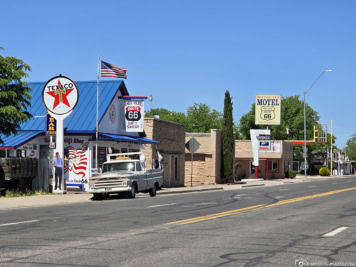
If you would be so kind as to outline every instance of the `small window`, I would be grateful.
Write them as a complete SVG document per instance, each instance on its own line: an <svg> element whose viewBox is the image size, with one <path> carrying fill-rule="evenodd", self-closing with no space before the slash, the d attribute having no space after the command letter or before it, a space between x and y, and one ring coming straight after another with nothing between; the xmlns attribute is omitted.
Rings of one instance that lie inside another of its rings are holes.
<svg viewBox="0 0 356 267"><path fill-rule="evenodd" d="M271 172L277 172L279 171L278 164L278 160L269 160L268 163L268 170Z"/></svg>
<svg viewBox="0 0 356 267"><path fill-rule="evenodd" d="M142 168L140 162L136 162L136 171L142 171Z"/></svg>

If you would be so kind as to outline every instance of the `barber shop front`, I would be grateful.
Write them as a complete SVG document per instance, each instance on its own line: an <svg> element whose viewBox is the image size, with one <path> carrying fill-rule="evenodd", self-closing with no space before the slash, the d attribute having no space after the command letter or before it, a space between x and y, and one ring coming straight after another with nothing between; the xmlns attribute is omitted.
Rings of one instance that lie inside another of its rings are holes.
<svg viewBox="0 0 356 267"><path fill-rule="evenodd" d="M288 171L291 168L293 160L293 148L291 143L285 141L278 140L274 141L271 141L271 147L266 150L259 151L259 155L258 178L268 179L281 178L285 178ZM237 140L235 144L235 176L240 179L249 178L255 178L255 167L253 164L253 157L252 146L251 141L246 140Z"/></svg>

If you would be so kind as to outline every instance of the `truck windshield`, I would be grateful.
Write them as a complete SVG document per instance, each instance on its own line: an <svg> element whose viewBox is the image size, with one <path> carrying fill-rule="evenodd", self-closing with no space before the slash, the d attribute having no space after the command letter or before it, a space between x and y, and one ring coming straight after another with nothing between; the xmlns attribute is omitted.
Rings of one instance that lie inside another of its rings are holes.
<svg viewBox="0 0 356 267"><path fill-rule="evenodd" d="M121 172L130 171L135 171L135 166L134 162L120 162L118 163L114 163L104 164L102 173L111 172L118 172L123 171Z"/></svg>

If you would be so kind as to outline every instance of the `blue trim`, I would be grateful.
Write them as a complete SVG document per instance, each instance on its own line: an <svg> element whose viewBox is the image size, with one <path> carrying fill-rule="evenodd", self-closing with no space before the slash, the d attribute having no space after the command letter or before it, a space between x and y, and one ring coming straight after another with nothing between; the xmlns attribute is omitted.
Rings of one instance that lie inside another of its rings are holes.
<svg viewBox="0 0 356 267"><path fill-rule="evenodd" d="M118 97L118 99L131 100L145 100L149 97L145 96L120 96L122 97Z"/></svg>
<svg viewBox="0 0 356 267"><path fill-rule="evenodd" d="M113 134L103 133L99 133L99 140L97 141L118 141L129 142L144 143L159 144L160 142L146 138L130 136L119 135ZM90 141L96 141L95 137L92 139L88 140Z"/></svg>
<svg viewBox="0 0 356 267"><path fill-rule="evenodd" d="M26 143L33 139L42 134L44 134L44 131L38 131L20 130L16 135L12 135L7 137L2 136L3 142L2 146L1 144L0 147L1 148L5 149L3 148L15 149L20 146L21 146Z"/></svg>
<svg viewBox="0 0 356 267"><path fill-rule="evenodd" d="M84 184L74 184L66 182L66 186L69 187L79 187L82 192L86 191L83 189L85 189Z"/></svg>
<svg viewBox="0 0 356 267"><path fill-rule="evenodd" d="M95 130L65 130L65 134L64 132L65 135L75 134L79 134L90 135L95 134Z"/></svg>

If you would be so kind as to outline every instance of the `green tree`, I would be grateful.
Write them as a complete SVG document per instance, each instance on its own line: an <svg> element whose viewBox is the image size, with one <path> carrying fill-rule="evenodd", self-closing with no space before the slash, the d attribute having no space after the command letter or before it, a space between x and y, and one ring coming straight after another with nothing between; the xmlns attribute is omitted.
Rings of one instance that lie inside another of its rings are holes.
<svg viewBox="0 0 356 267"><path fill-rule="evenodd" d="M23 78L28 77L27 71L31 71L30 66L26 64L21 60L14 57L4 57L0 55L0 126L1 124L0 133L7 137L11 134L16 134L20 128L20 124L27 120L33 116L26 110L30 105L31 96L30 92L31 88L28 87L26 82L22 81ZM3 143L3 141L0 136L0 143ZM4 50L1 46L0 50Z"/></svg>
<svg viewBox="0 0 356 267"><path fill-rule="evenodd" d="M159 115L160 117L160 119L174 122L184 124L184 126L187 122L186 116L184 113L180 112L169 111L169 110L162 108L157 108L155 109L151 109L146 112L145 111L145 116L149 118L153 118L155 115Z"/></svg>
<svg viewBox="0 0 356 267"><path fill-rule="evenodd" d="M228 90L227 90L225 94L224 105L224 110L222 126L223 146L223 175L225 179L229 179L233 177L233 173L234 151L234 144L235 140L234 135L233 112L232 99Z"/></svg>
<svg viewBox="0 0 356 267"><path fill-rule="evenodd" d="M185 132L197 132L208 133L212 129L221 129L222 113L216 110L211 108L208 104L200 104L196 103L187 108L187 113L178 112L172 111L162 108L152 109L146 112L145 115L147 117L152 117L155 115L159 115L160 119L180 123L185 125Z"/></svg>
<svg viewBox="0 0 356 267"><path fill-rule="evenodd" d="M351 138L347 141L345 149L344 149L346 154L349 158L351 160L356 160L356 134L353 134Z"/></svg>
<svg viewBox="0 0 356 267"><path fill-rule="evenodd" d="M214 109L212 110L210 106L206 104L201 104L195 103L187 109L187 116L186 132L195 132L208 133L212 129L221 129L222 117L223 117L222 113Z"/></svg>
<svg viewBox="0 0 356 267"><path fill-rule="evenodd" d="M304 102L299 99L299 96L290 96L282 99L281 106L281 125L270 126L271 132L271 138L275 140L304 140ZM255 104L252 104L250 111L246 114L241 117L239 130L241 135L243 139L250 140L250 129L258 129L267 128L263 125L255 125ZM313 126L317 125L319 118L318 113L314 110L308 105L306 105L307 138L308 140L313 139ZM287 127L289 132L287 135Z"/></svg>

